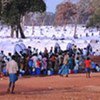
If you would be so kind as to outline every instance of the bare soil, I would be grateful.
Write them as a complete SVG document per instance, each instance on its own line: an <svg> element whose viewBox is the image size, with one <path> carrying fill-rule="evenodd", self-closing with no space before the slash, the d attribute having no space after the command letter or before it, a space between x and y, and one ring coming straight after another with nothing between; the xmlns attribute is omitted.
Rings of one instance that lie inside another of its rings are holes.
<svg viewBox="0 0 100 100"><path fill-rule="evenodd" d="M38 77L32 77L32 76L20 78L19 79L16 83L15 92L15 94L7 94L6 92L8 84L8 80L9 81L7 77L2 80L0 80L0 100L100 100L100 73L91 73L91 78L86 78L86 75L84 74L70 74L69 77L63 77L56 75L58 76L54 76Z"/></svg>

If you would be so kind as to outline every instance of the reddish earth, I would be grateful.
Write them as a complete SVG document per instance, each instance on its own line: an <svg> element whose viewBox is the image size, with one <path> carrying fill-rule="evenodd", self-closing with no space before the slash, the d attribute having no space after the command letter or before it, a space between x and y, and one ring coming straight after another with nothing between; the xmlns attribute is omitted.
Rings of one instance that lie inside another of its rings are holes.
<svg viewBox="0 0 100 100"><path fill-rule="evenodd" d="M34 77L20 78L16 83L15 94L7 94L6 91L8 83L8 78L6 78L2 80L0 80L0 100L100 100L100 73L92 73L91 76L91 78L87 78L86 79L85 74L73 74L69 75L69 77L54 76L40 77Z"/></svg>

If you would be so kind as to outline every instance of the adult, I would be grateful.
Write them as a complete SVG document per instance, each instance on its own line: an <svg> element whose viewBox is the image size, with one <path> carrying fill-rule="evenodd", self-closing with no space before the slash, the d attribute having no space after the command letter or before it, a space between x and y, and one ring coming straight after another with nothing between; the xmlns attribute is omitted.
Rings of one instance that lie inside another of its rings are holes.
<svg viewBox="0 0 100 100"><path fill-rule="evenodd" d="M54 47L54 52L55 54L60 52L61 50L60 46L57 42Z"/></svg>
<svg viewBox="0 0 100 100"><path fill-rule="evenodd" d="M69 72L69 68L68 64L69 56L67 53L65 53L63 62L63 66L62 64L60 71L59 69L59 74L65 77L68 77Z"/></svg>
<svg viewBox="0 0 100 100"><path fill-rule="evenodd" d="M92 51L92 47L91 44L88 44L87 47L87 56L91 54L93 50Z"/></svg>
<svg viewBox="0 0 100 100"><path fill-rule="evenodd" d="M2 81L2 76L3 74L2 75L3 67L3 62L4 56L1 50L0 57L0 78Z"/></svg>
<svg viewBox="0 0 100 100"><path fill-rule="evenodd" d="M16 61L15 60L15 56L12 56L12 60L7 63L6 68L7 71L9 75L9 85L7 91L9 94L11 88L11 93L13 94L14 93L15 83L18 79L17 73L18 71L18 66Z"/></svg>

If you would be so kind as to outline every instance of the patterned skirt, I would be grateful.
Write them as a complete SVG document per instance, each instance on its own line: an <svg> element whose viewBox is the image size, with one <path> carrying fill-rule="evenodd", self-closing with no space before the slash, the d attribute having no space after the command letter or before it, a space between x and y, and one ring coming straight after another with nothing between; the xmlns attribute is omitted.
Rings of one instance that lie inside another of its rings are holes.
<svg viewBox="0 0 100 100"><path fill-rule="evenodd" d="M58 73L61 75L68 75L69 73L69 66L67 65L62 65L62 66Z"/></svg>

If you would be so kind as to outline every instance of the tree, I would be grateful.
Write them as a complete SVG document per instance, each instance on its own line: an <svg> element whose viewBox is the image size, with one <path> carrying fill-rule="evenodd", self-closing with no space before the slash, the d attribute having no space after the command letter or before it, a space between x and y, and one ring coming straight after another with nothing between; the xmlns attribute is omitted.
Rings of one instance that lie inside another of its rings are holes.
<svg viewBox="0 0 100 100"><path fill-rule="evenodd" d="M87 27L95 27L95 26L100 28L100 8L96 9L96 10L92 16L90 17L88 22L87 23Z"/></svg>
<svg viewBox="0 0 100 100"><path fill-rule="evenodd" d="M87 23L87 27L95 27L95 26L100 28L100 0L93 0L92 2L92 6L94 10L94 13L92 15L89 19Z"/></svg>
<svg viewBox="0 0 100 100"><path fill-rule="evenodd" d="M2 4L1 0L0 1L0 18L1 20L1 16Z"/></svg>
<svg viewBox="0 0 100 100"><path fill-rule="evenodd" d="M19 32L21 36L23 38L25 38L25 36L23 30L21 26L21 24L23 17L26 13L33 12L39 12L41 13L45 11L46 9L46 5L44 1L42 0L9 0L4 6L2 3L1 12L2 12L1 15L1 21L7 25L11 26L12 32L11 31L13 37L14 29L16 32L16 36L18 37Z"/></svg>
<svg viewBox="0 0 100 100"><path fill-rule="evenodd" d="M78 4L77 5L78 10L77 8L77 10L79 18L78 19L78 23L85 24L86 24L86 22L93 12L92 1L93 0L80 0Z"/></svg>
<svg viewBox="0 0 100 100"><path fill-rule="evenodd" d="M66 1L58 5L56 9L57 10L56 13L55 18L54 25L62 25L65 27L63 29L65 30L67 24L73 23L75 25L74 36L72 37L76 38L77 36L76 37L77 23L77 17L78 19L77 14L77 8L76 4L74 4L69 0L70 1Z"/></svg>
<svg viewBox="0 0 100 100"><path fill-rule="evenodd" d="M65 25L71 23L72 18L72 16L73 18L76 13L76 5L69 1L66 1L66 2L59 4L56 8L57 11L56 12L55 18L54 25L62 25L60 26Z"/></svg>

